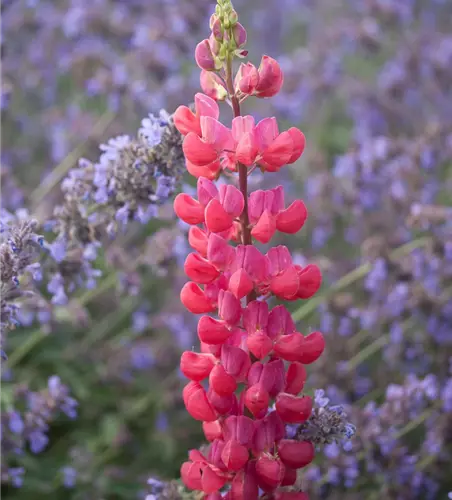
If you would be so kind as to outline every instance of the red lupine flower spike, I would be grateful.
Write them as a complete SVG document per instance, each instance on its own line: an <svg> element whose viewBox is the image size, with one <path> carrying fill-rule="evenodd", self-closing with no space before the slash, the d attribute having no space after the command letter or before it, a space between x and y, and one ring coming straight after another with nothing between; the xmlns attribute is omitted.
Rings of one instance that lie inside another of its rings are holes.
<svg viewBox="0 0 452 500"><path fill-rule="evenodd" d="M188 239L194 251L187 256L183 269L190 279L181 289L181 301L192 314L218 313L215 317L204 315L199 319L197 330L202 353L184 352L181 358L181 371L191 380L183 391L183 400L188 411L194 418L203 422L203 431L210 444L207 458L197 450L189 452L189 461L182 465L181 476L186 486L201 492L207 500L251 500L259 498L259 486L273 500L308 500L304 493L282 492L278 488L295 485L298 469L308 464L314 457L313 444L286 438L286 424L304 423L312 412L312 399L301 394L306 380L305 364L313 363L324 351L325 343L321 332L314 332L305 337L297 331L289 311L282 304L270 310L265 300L272 295L285 300L308 299L321 285L321 270L315 265L300 266L294 264L288 248L282 245L270 248L265 256L252 244L253 239L267 245L277 231L292 235L302 229L308 213L302 200L296 200L286 207L283 186L247 193L248 175L258 166L262 172L276 172L285 165L294 163L305 150L305 136L296 127L280 133L275 117L265 118L256 124L253 116L240 116L240 102L252 95L262 98L276 95L283 83L283 73L277 61L264 55L258 70L250 63L242 64L235 78L231 71L231 58L245 56L246 29L238 22L237 14L230 5L221 7L210 19L211 35L196 46L195 59L202 69L200 83L205 93L195 95L195 112L183 105L174 114L174 124L184 137L183 148L188 172L197 178L197 200L183 193L176 197L174 206L177 216L191 226ZM234 114L230 129L220 122L217 101L228 97ZM238 173L238 182L216 186L215 181L225 169ZM238 399L237 392L240 383L245 385ZM229 485L224 495L219 492L225 485ZM209 384L204 387L199 383L207 379ZM269 411L269 405L275 401L274 410Z"/></svg>

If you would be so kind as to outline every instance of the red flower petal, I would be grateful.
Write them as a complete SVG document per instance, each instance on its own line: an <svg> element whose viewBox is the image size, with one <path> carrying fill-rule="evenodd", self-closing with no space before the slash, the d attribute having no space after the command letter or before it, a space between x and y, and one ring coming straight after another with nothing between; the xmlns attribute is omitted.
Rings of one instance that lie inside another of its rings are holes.
<svg viewBox="0 0 452 500"><path fill-rule="evenodd" d="M315 453L313 444L309 441L300 441L284 439L278 443L278 452L281 459L285 465L291 468L296 469L302 468L311 463L314 458Z"/></svg>
<svg viewBox="0 0 452 500"><path fill-rule="evenodd" d="M190 196L184 193L179 193L176 197L174 201L174 209L177 216L185 222L192 225L197 224L204 222L204 207L196 200Z"/></svg>
<svg viewBox="0 0 452 500"><path fill-rule="evenodd" d="M276 399L276 410L278 414L285 423L304 423L309 417L312 410L312 399L308 396L297 397L286 393L280 393Z"/></svg>
<svg viewBox="0 0 452 500"><path fill-rule="evenodd" d="M198 336L201 341L207 344L215 345L222 344L230 337L231 333L227 326L224 322L216 320L208 316L202 316L199 320L197 330Z"/></svg>
<svg viewBox="0 0 452 500"><path fill-rule="evenodd" d="M213 145L205 142L197 135L193 132L190 132L185 138L182 145L184 154L187 160L197 166L207 166L217 160L218 155Z"/></svg>
<svg viewBox="0 0 452 500"><path fill-rule="evenodd" d="M206 259L205 259L196 253L190 253L187 257L184 264L184 270L187 276L192 280L197 283L202 284L207 284L212 282L219 276L220 272Z"/></svg>
<svg viewBox="0 0 452 500"><path fill-rule="evenodd" d="M188 378L194 381L200 381L208 377L214 367L214 360L211 354L201 354L190 351L185 351L181 357L180 367L183 374Z"/></svg>
<svg viewBox="0 0 452 500"><path fill-rule="evenodd" d="M237 384L235 380L231 375L226 372L224 368L221 364L217 364L210 373L209 382L210 385L215 392L221 396L226 396L232 394L237 388Z"/></svg>
<svg viewBox="0 0 452 500"><path fill-rule="evenodd" d="M305 341L301 355L299 361L304 364L310 364L317 360L323 352L325 347L325 341L323 336L321 332L315 331L305 337Z"/></svg>
<svg viewBox="0 0 452 500"><path fill-rule="evenodd" d="M187 410L194 419L201 421L213 421L217 419L216 413L208 398L205 389L197 382L191 382L183 389L183 399Z"/></svg>
<svg viewBox="0 0 452 500"><path fill-rule="evenodd" d="M233 222L233 217L225 211L219 200L213 198L208 204L205 210L205 219L206 225L209 231L216 233L228 230L232 226Z"/></svg>
<svg viewBox="0 0 452 500"><path fill-rule="evenodd" d="M215 310L215 308L211 301L207 299L202 289L198 285L193 282L187 282L183 287L180 293L181 302L189 311L195 314L199 314L204 313L211 312Z"/></svg>
<svg viewBox="0 0 452 500"><path fill-rule="evenodd" d="M279 213L276 218L276 228L280 231L289 234L294 234L298 232L303 226L307 218L308 213L304 203L300 200L295 200L288 208L280 212Z"/></svg>

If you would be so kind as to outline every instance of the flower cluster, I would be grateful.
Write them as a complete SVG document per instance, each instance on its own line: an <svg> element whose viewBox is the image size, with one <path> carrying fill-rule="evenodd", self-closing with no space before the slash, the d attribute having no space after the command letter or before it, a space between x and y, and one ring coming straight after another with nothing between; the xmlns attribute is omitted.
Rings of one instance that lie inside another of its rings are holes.
<svg viewBox="0 0 452 500"><path fill-rule="evenodd" d="M174 204L175 213L190 226L189 243L194 250L186 259L184 269L190 280L181 290L181 301L190 312L203 315L199 320L197 330L202 352L185 351L181 359L181 370L190 381L182 393L185 406L192 417L203 422L204 435L211 443L206 454L193 449L181 469L182 480L189 488L202 491L211 498L221 498L219 491L228 485L227 498L259 498L259 488L279 498L306 498L302 492L284 492L280 487L294 485L298 470L311 462L315 454L312 441L287 438L285 424L304 424L312 414L312 398L302 393L306 378L305 365L313 363L322 354L325 344L322 334L317 331L305 336L298 332L289 312L283 304L270 308L266 301L271 297L290 301L311 298L321 285L321 273L316 265L302 266L295 264L286 246L276 246L263 253L253 245L253 239L261 243L268 243L276 231L292 234L302 229L308 213L301 199L285 208L283 187L247 193L247 178L256 167L263 172L276 172L286 164L295 162L304 151L305 137L296 127L280 133L275 118L265 118L256 125L252 116L240 116L240 103L249 96L268 97L277 94L284 80L278 62L265 55L258 70L251 64L242 64L234 80L232 72L233 56L245 57L246 31L238 22L236 13L228 0L220 0L210 23L212 35L197 46L195 57L202 70L201 83L209 95L196 94L195 113L186 107L179 107L174 116L175 125L184 136L183 148L189 172L198 178L196 199L186 194L177 195ZM227 97L234 114L231 130L218 121L219 109L216 101ZM227 170L238 173L238 188L232 184L222 184L218 189L213 180ZM206 86L207 79L217 90L209 92ZM208 380L208 389L202 384Z"/></svg>
<svg viewBox="0 0 452 500"><path fill-rule="evenodd" d="M49 424L57 418L61 412L71 419L75 418L77 414L77 402L69 394L69 389L63 384L58 376L49 377L47 389L37 392L30 391L25 385L17 387L13 396L15 406L12 406L2 413L1 422L1 443L2 457L1 482L11 484L16 487L20 487L22 483L22 477L25 471L24 467L15 465L20 462L26 447L30 449L32 453L40 453L47 447L49 440L48 436ZM8 392L8 387L4 388Z"/></svg>
<svg viewBox="0 0 452 500"><path fill-rule="evenodd" d="M41 272L38 257L44 243L43 237L35 233L38 226L37 221L29 218L27 212L20 212L17 217L3 210L1 214L0 229L0 265L1 269L0 310L0 332L1 346L3 346L4 336L7 331L14 328L17 324L18 300L26 295L29 291L24 283L29 275L35 280L41 280Z"/></svg>
<svg viewBox="0 0 452 500"><path fill-rule="evenodd" d="M387 389L383 403L378 405L374 402L367 403L363 408L353 407L348 410L361 431L355 440L346 442L345 454L336 443L325 446L325 460L321 465L311 467L304 478L305 485L313 494L323 498L327 491L332 491L331 498L342 498L334 493L343 487L348 488L358 487L359 478L366 474L372 478L373 487L391 499L438 499L441 486L441 467L450 460L452 450L448 441L452 425L451 412L446 408L451 396L445 391L441 392L437 377L430 375L422 379L412 376L407 377L403 384L390 384ZM424 437L419 450L412 438L413 422L421 426Z"/></svg>
<svg viewBox="0 0 452 500"><path fill-rule="evenodd" d="M92 265L97 256L98 249L130 221L135 220L143 224L159 214L159 207L175 192L183 164L183 159L180 135L175 128L171 117L163 111L157 116L151 115L143 121L135 139L125 135L117 137L100 146L102 153L96 163L84 159L80 160L79 166L71 170L62 184L64 203L54 209L54 220L48 224L57 236L48 248L52 258L54 271L48 286L54 304L67 304L67 292L82 285L89 289L94 288L101 272Z"/></svg>

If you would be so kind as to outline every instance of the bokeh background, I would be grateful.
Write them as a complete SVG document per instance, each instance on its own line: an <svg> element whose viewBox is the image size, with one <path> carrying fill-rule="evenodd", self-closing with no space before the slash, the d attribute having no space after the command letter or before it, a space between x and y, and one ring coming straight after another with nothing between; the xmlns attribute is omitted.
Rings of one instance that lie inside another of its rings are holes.
<svg viewBox="0 0 452 500"><path fill-rule="evenodd" d="M318 262L325 275L321 291L315 298L292 307L301 332L320 329L327 336L327 351L309 372L309 389L322 389L333 404L343 404L358 433L349 443L325 445L302 478L311 500L330 499L445 500L452 497L452 348L452 2L448 0L241 0L233 3L248 31L249 59L257 65L263 52L279 60L286 75L282 92L270 101L248 100L244 109L258 118L273 114L283 127L299 126L308 138L304 156L277 176L255 179L256 186L283 184L289 197L303 197L310 214L309 222L298 238L280 238L294 253L298 262ZM195 318L185 313L177 298L184 279L181 266L188 251L185 227L176 221L169 202L160 204L158 216L131 223L113 239L105 238L90 263L89 278L62 293L52 267L43 267L50 277L35 284L23 277L21 284L35 293L16 298L18 324L7 336L4 347L9 359L2 362L2 496L13 499L142 500L149 491L147 478L176 479L188 449L203 444L200 426L188 417L181 401L182 378L177 364L181 352L196 345ZM49 224L64 199L64 178L74 175L80 157L96 163L104 152L118 151L120 139L101 151L98 146L119 135L134 137L148 113L173 112L178 105L191 103L199 87L199 71L192 56L197 43L208 35L208 20L215 6L204 0L4 0L2 4L2 208L10 212L13 222L33 215L50 245L55 238ZM195 183L187 177L178 178L176 188L191 192ZM89 272L79 265L74 272Z"/></svg>

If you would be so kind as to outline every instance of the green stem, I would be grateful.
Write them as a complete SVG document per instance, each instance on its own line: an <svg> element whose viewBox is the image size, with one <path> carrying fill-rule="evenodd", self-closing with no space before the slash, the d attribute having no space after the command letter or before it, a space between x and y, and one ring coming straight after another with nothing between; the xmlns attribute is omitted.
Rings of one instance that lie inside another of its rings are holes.
<svg viewBox="0 0 452 500"><path fill-rule="evenodd" d="M31 333L27 338L27 340L19 345L8 358L6 363L9 369L13 369L28 353L44 339L48 335L39 330L38 330Z"/></svg>

